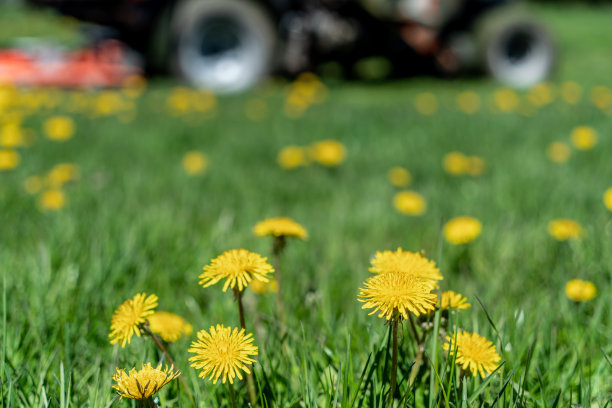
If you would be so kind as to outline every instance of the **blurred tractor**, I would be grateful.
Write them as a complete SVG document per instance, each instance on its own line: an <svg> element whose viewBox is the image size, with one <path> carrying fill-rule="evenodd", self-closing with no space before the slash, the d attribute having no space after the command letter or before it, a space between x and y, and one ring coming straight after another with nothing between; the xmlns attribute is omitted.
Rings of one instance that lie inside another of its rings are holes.
<svg viewBox="0 0 612 408"><path fill-rule="evenodd" d="M233 92L247 89L272 72L291 76L316 69L320 64L333 62L349 77L354 76L357 62L372 57L382 57L388 61L389 74L396 77L417 74L459 75L484 71L500 81L516 87L527 87L546 78L554 67L555 49L551 36L514 1L506 0L29 0L34 3L53 7L65 14L87 21L113 28L121 40L144 55L148 71L170 70L197 86L209 88L217 92Z"/></svg>

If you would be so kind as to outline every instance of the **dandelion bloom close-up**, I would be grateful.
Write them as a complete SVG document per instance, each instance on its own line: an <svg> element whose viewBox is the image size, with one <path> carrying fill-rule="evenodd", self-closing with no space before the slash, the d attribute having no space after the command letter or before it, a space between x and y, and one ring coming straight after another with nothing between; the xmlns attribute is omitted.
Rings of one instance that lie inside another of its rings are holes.
<svg viewBox="0 0 612 408"><path fill-rule="evenodd" d="M202 330L197 333L197 340L192 342L188 352L196 354L189 358L192 367L200 371L199 377L204 378L208 377L215 385L220 378L223 384L229 381L232 385L236 377L243 379L241 371L250 374L249 366L255 361L251 356L258 355L258 348L253 345L252 333L246 334L244 329L231 328L220 325L210 327L209 331Z"/></svg>
<svg viewBox="0 0 612 408"><path fill-rule="evenodd" d="M590 300L596 297L597 291L596 286L591 282L578 279L574 279L566 283L565 290L566 296L570 299L576 302L585 302Z"/></svg>
<svg viewBox="0 0 612 408"><path fill-rule="evenodd" d="M576 221L569 219L555 219L548 224L548 231L550 235L554 238L559 241L565 241L569 239L580 239L583 235L583 231L581 225Z"/></svg>
<svg viewBox="0 0 612 408"><path fill-rule="evenodd" d="M443 349L452 353L456 350L456 363L465 371L469 370L474 377L478 374L483 378L489 373L493 372L497 368L500 358L493 343L485 338L476 333L458 332L446 337L446 341L443 345Z"/></svg>
<svg viewBox="0 0 612 408"><path fill-rule="evenodd" d="M342 143L336 140L323 140L311 144L310 153L313 160L327 167L333 167L342 163L346 156L346 148Z"/></svg>
<svg viewBox="0 0 612 408"><path fill-rule="evenodd" d="M302 239L306 239L308 235L306 229L300 224L288 217L277 217L267 219L256 224L253 229L253 233L257 236L261 237L269 235L277 237L283 236L286 237L292 237Z"/></svg>
<svg viewBox="0 0 612 408"><path fill-rule="evenodd" d="M444 236L447 241L452 244L455 245L465 244L473 241L479 236L482 230L482 225L480 221L475 218L466 216L458 217L449 220L445 225L443 231Z"/></svg>
<svg viewBox="0 0 612 408"><path fill-rule="evenodd" d="M592 128L588 126L578 126L572 130L570 137L572 143L577 149L581 150L585 150L592 149L596 145L597 141L597 132Z"/></svg>
<svg viewBox="0 0 612 408"><path fill-rule="evenodd" d="M465 309L470 308L471 304L467 302L467 298L460 294L450 290L441 293L439 304L440 309L444 310L451 309Z"/></svg>
<svg viewBox="0 0 612 408"><path fill-rule="evenodd" d="M394 196L393 203L394 206L397 211L403 214L414 216L422 215L426 211L427 205L426 201L419 193L412 191L405 190L407 191L400 191Z"/></svg>
<svg viewBox="0 0 612 408"><path fill-rule="evenodd" d="M160 311L153 314L147 318L150 330L161 337L165 342L173 342L179 340L183 335L188 336L193 332L192 326L180 316L173 313Z"/></svg>
<svg viewBox="0 0 612 408"><path fill-rule="evenodd" d="M363 302L362 309L375 309L369 314L379 313L378 317L383 317L387 320L400 316L407 320L409 312L418 316L434 309L437 297L436 294L431 293L432 287L428 281L407 273L399 272L390 272L373 276L367 279L358 296L358 301Z"/></svg>
<svg viewBox="0 0 612 408"><path fill-rule="evenodd" d="M395 251L377 251L374 257L371 261L371 266L368 271L379 274L399 272L410 275L431 283L432 288L436 287L436 281L444 279L434 261L428 259L419 253L406 251L399 248Z"/></svg>
<svg viewBox="0 0 612 408"><path fill-rule="evenodd" d="M116 374L112 375L112 379L117 383L112 385L122 398L141 400L149 398L156 393L163 387L171 381L181 375L180 371L174 371L174 367L162 369L161 363L154 369L149 362L142 365L141 370L131 369L128 374L123 370L117 369Z"/></svg>
<svg viewBox="0 0 612 408"><path fill-rule="evenodd" d="M132 299L127 300L116 309L113 315L111 323L111 331L109 335L111 345L112 344L120 343L122 348L129 344L134 334L140 337L141 333L139 326L145 322L149 316L153 315L155 307L158 305L158 297L152 294L147 297L146 293L136 294Z"/></svg>
<svg viewBox="0 0 612 408"><path fill-rule="evenodd" d="M225 252L216 258L212 260L210 264L204 267L204 271L199 277L200 279L199 284L205 287L211 286L223 279L226 279L222 289L225 293L228 287L233 289L236 288L240 291L247 287L250 281L254 279L265 282L269 281L268 274L275 272L273 267L267 263L267 259L256 253L243 249L233 249Z"/></svg>

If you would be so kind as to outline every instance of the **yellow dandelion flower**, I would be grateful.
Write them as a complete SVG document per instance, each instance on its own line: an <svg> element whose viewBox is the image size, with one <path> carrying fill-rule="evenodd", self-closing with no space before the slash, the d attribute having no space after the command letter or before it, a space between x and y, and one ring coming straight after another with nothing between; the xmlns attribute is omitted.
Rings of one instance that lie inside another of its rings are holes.
<svg viewBox="0 0 612 408"><path fill-rule="evenodd" d="M590 97L592 103L599 109L604 110L612 106L612 92L609 88L599 85L601 86L596 86L591 90Z"/></svg>
<svg viewBox="0 0 612 408"><path fill-rule="evenodd" d="M450 152L444 156L443 161L443 167L446 172L451 175L456 176L461 175L467 173L470 167L470 163L469 158L462 153L458 152Z"/></svg>
<svg viewBox="0 0 612 408"><path fill-rule="evenodd" d="M20 122L9 122L2 126L0 133L0 146L7 148L14 148L21 147L26 145L26 138L24 135L24 130L20 126Z"/></svg>
<svg viewBox="0 0 612 408"><path fill-rule="evenodd" d="M429 92L425 92L416 96L415 103L415 107L418 112L422 115L431 115L435 114L438 110L438 100L435 94Z"/></svg>
<svg viewBox="0 0 612 408"><path fill-rule="evenodd" d="M321 164L328 167L333 167L338 165L343 162L346 156L346 149L344 145L338 141L334 140L323 140L313 143L310 150L312 159Z"/></svg>
<svg viewBox="0 0 612 408"><path fill-rule="evenodd" d="M278 282L274 279L272 279L268 282L264 282L257 280L252 280L248 286L257 294L263 294L267 292L276 293L278 290Z"/></svg>
<svg viewBox="0 0 612 408"><path fill-rule="evenodd" d="M395 251L386 250L384 251L377 251L374 258L371 261L371 266L368 271L379 274L392 273L402 273L407 274L431 283L432 288L437 287L436 281L444 279L434 261L428 259L418 253L403 250L399 248Z"/></svg>
<svg viewBox="0 0 612 408"><path fill-rule="evenodd" d="M565 241L569 239L579 239L583 237L583 231L581 225L577 222L573 220L569 219L556 219L551 221L548 225L548 231L550 235L554 238L559 241Z"/></svg>
<svg viewBox="0 0 612 408"><path fill-rule="evenodd" d="M467 303L467 298L460 294L450 290L448 291L442 292L438 306L443 310L450 309L465 309L469 308L472 304Z"/></svg>
<svg viewBox="0 0 612 408"><path fill-rule="evenodd" d="M32 195L36 194L42 190L43 186L43 182L40 176L30 176L24 181L23 186L27 193Z"/></svg>
<svg viewBox="0 0 612 408"><path fill-rule="evenodd" d="M612 211L612 187L611 187L607 189L604 194L603 199L604 204L608 210Z"/></svg>
<svg viewBox="0 0 612 408"><path fill-rule="evenodd" d="M473 114L479 110L481 103L479 95L472 91L464 91L457 95L456 102L458 107L463 113L468 114Z"/></svg>
<svg viewBox="0 0 612 408"><path fill-rule="evenodd" d="M565 81L561 86L561 96L564 101L569 104L573 105L579 102L582 97L582 87L578 83L571 81Z"/></svg>
<svg viewBox="0 0 612 408"><path fill-rule="evenodd" d="M302 239L306 239L308 235L305 228L295 221L287 217L278 217L267 219L256 224L253 229L253 232L256 236L261 237L269 235L276 237L284 236L285 237L292 237Z"/></svg>
<svg viewBox="0 0 612 408"><path fill-rule="evenodd" d="M279 153L277 159L278 164L283 168L289 170L294 169L298 167L303 166L309 163L309 159L305 148L298 146L285 146Z"/></svg>
<svg viewBox="0 0 612 408"><path fill-rule="evenodd" d="M51 169L47 175L46 180L48 185L54 188L60 188L65 184L69 182L77 180L79 177L79 169L77 165L70 163L60 163L55 166Z"/></svg>
<svg viewBox="0 0 612 408"><path fill-rule="evenodd" d="M483 378L489 373L493 372L497 368L500 358L493 343L485 338L476 333L458 332L446 337L446 341L443 345L443 350L454 352L456 347L456 362L464 371L469 369L473 377L479 374Z"/></svg>
<svg viewBox="0 0 612 408"><path fill-rule="evenodd" d="M193 341L187 352L196 354L188 359L194 369L202 369L198 377L203 378L209 377L215 385L219 379L225 384L228 379L231 385L236 377L241 380L243 377L241 371L250 374L249 366L256 361L250 357L258 354L258 348L253 345L252 333L246 334L244 329L231 328L218 325L215 327L211 326L209 331L202 330L197 333L197 341Z"/></svg>
<svg viewBox="0 0 612 408"><path fill-rule="evenodd" d="M409 311L418 316L434 309L437 298L436 294L431 293L432 286L430 282L413 275L401 272L389 272L376 275L368 278L361 289L357 300L364 303L361 309L375 309L369 313L371 315L379 312L378 317L384 317L389 320L396 316L400 316L407 320Z"/></svg>
<svg viewBox="0 0 612 408"><path fill-rule="evenodd" d="M73 136L75 130L75 126L73 121L70 117L64 116L55 116L48 119L44 122L44 132L47 137L48 138L55 141L65 141L69 139Z"/></svg>
<svg viewBox="0 0 612 408"><path fill-rule="evenodd" d="M172 114L177 115L184 114L191 110L191 90L187 88L183 87L174 87L170 93L166 101L167 108L169 109Z"/></svg>
<svg viewBox="0 0 612 408"><path fill-rule="evenodd" d="M95 99L94 104L95 113L99 115L111 115L119 111L124 108L124 100L119 92L109 90L100 92Z"/></svg>
<svg viewBox="0 0 612 408"><path fill-rule="evenodd" d="M116 383L113 387L122 398L141 400L149 398L159 391L163 387L171 381L181 375L180 371L174 371L173 367L162 370L161 364L153 368L150 363L142 364L142 369L138 371L134 368L127 373L123 370L117 369L117 373L111 376Z"/></svg>
<svg viewBox="0 0 612 408"><path fill-rule="evenodd" d="M20 161L20 157L19 153L13 150L0 149L0 171L11 170L15 168L19 165Z"/></svg>
<svg viewBox="0 0 612 408"><path fill-rule="evenodd" d="M173 342L179 340L183 335L188 336L193 332L192 326L180 316L173 313L160 311L154 313L147 318L150 330L154 333L159 335L165 342Z"/></svg>
<svg viewBox="0 0 612 408"><path fill-rule="evenodd" d="M141 334L140 327L154 312L154 310L158 303L158 297L152 294L147 297L145 293L134 295L134 298L127 300L116 309L111 320L111 331L109 335L110 340L110 344L121 343L121 347L124 348L126 344L130 344L131 339L135 333L139 338Z"/></svg>
<svg viewBox="0 0 612 408"><path fill-rule="evenodd" d="M544 82L545 83L540 83L533 86L529 89L527 97L528 101L534 106L539 107L547 105L554 101L555 97L555 91L552 84Z"/></svg>
<svg viewBox="0 0 612 408"><path fill-rule="evenodd" d="M246 288L251 280L259 280L265 282L270 281L267 275L274 272L273 267L266 262L267 258L244 249L233 249L225 252L216 258L212 260L210 264L204 267L204 272L199 277L199 283L204 287L210 286L218 282L222 279L226 279L222 289L225 293L228 287L233 289L237 288L239 292Z"/></svg>
<svg viewBox="0 0 612 408"><path fill-rule="evenodd" d="M597 132L593 128L586 126L578 126L572 130L570 137L572 143L577 149L582 150L587 150L591 149L596 145L597 141Z"/></svg>
<svg viewBox="0 0 612 408"><path fill-rule="evenodd" d="M422 215L426 211L427 205L425 200L419 193L412 191L406 190L398 192L394 197L393 202L394 207L397 211L404 214L414 216Z"/></svg>
<svg viewBox="0 0 612 408"><path fill-rule="evenodd" d="M590 300L596 297L597 293L597 289L593 283L589 281L584 281L579 279L575 279L567 282L565 289L566 296L573 301L578 302L585 302Z"/></svg>
<svg viewBox="0 0 612 408"><path fill-rule="evenodd" d="M516 110L519 106L520 99L517 93L513 90L509 88L504 87L497 90L494 94L494 100L497 107L503 112L511 112Z"/></svg>
<svg viewBox="0 0 612 408"><path fill-rule="evenodd" d="M191 151L186 153L183 157L182 162L183 168L186 173L190 175L196 175L201 174L205 172L208 165L208 159L206 155L200 152L196 151Z"/></svg>
<svg viewBox="0 0 612 408"><path fill-rule="evenodd" d="M397 166L391 168L388 172L388 178L391 184L396 187L403 188L407 187L411 182L412 177L409 171L402 167Z"/></svg>
<svg viewBox="0 0 612 408"><path fill-rule="evenodd" d="M486 166L485 161L483 158L476 156L467 157L467 173L472 176L478 176L483 174Z"/></svg>
<svg viewBox="0 0 612 408"><path fill-rule="evenodd" d="M129 98L133 99L137 98L146 90L147 84L147 79L140 75L131 75L123 80L122 85L122 92Z"/></svg>
<svg viewBox="0 0 612 408"><path fill-rule="evenodd" d="M559 163L565 163L569 158L571 154L571 148L566 142L557 141L550 144L547 149L547 155L552 162Z"/></svg>
<svg viewBox="0 0 612 408"><path fill-rule="evenodd" d="M460 217L457 217L450 220L445 224L443 231L444 236L447 241L452 244L455 245L465 244L473 241L479 236L482 230L482 225L480 221L472 217L464 216Z"/></svg>
<svg viewBox="0 0 612 408"><path fill-rule="evenodd" d="M40 195L38 201L39 207L44 211L56 211L62 209L66 203L66 199L65 195L62 190L56 189L47 190Z"/></svg>

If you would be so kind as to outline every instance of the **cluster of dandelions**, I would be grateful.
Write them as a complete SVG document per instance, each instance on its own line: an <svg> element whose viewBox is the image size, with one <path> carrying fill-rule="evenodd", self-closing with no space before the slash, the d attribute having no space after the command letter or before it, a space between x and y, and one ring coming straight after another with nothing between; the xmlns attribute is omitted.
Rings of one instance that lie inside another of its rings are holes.
<svg viewBox="0 0 612 408"><path fill-rule="evenodd" d="M338 166L345 160L346 154L346 147L338 140L323 140L315 142L308 146L300 146L292 145L284 147L278 154L277 159L279 166L286 170L290 170L306 166L312 163L317 163L326 167L334 167Z"/></svg>
<svg viewBox="0 0 612 408"><path fill-rule="evenodd" d="M387 251L377 252L371 263L370 272L375 274L366 280L358 295L358 301L363 303L362 309L372 309L369 315L376 314L387 321L391 327L391 370L389 384L388 405L391 407L396 394L398 357L398 330L401 322L407 319L419 353L416 357L409 379L409 383L413 382L423 361L422 349L431 328L428 324L418 325L416 318L424 318L432 315L435 310L446 311L464 309L470 306L462 295L451 291L442 293L439 300L436 292L439 287L438 283L443 277L434 262L426 258L422 254L405 251L399 248L395 251ZM494 371L500 358L491 342L477 334L458 331L448 337L444 346L445 350L451 350L456 356L456 361L466 373L468 371L473 375L479 374L483 376Z"/></svg>

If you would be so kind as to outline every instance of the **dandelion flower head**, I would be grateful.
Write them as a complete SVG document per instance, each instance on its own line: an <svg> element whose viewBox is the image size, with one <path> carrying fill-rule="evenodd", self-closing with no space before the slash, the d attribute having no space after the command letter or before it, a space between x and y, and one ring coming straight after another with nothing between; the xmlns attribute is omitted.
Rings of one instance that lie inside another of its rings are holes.
<svg viewBox="0 0 612 408"><path fill-rule="evenodd" d="M429 92L425 92L417 95L415 99L415 107L418 112L422 115L431 115L435 114L438 110L439 105L438 100L435 94Z"/></svg>
<svg viewBox="0 0 612 408"><path fill-rule="evenodd" d="M188 352L196 354L188 359L194 369L201 369L199 377L204 378L208 377L215 385L220 377L223 384L229 381L232 385L235 378L243 379L241 371L250 374L249 366L256 360L250 357L258 354L258 348L253 345L252 333L246 334L244 329L231 328L218 325L215 327L211 326L209 331L202 330L197 333L197 340L192 342Z"/></svg>
<svg viewBox="0 0 612 408"><path fill-rule="evenodd" d="M50 189L45 191L39 196L38 201L39 206L42 211L57 211L61 209L65 206L66 202L66 198L64 192L58 189Z"/></svg>
<svg viewBox="0 0 612 408"><path fill-rule="evenodd" d="M56 141L64 141L70 139L74 133L75 128L73 120L71 118L64 116L55 116L48 119L44 122L44 132L49 139Z"/></svg>
<svg viewBox="0 0 612 408"><path fill-rule="evenodd" d="M291 170L296 168L302 166L309 164L309 160L306 149L302 147L298 146L285 146L279 153L277 157L277 161L280 167L287 170Z"/></svg>
<svg viewBox="0 0 612 408"><path fill-rule="evenodd" d="M256 224L252 231L256 236L261 237L269 235L276 237L284 236L285 237L292 237L302 239L306 239L308 235L306 229L300 224L288 217L278 217L267 219Z"/></svg>
<svg viewBox="0 0 612 408"><path fill-rule="evenodd" d="M65 184L78 179L79 177L79 169L77 165L70 163L61 163L54 166L49 172L46 177L47 184L55 188L61 188Z"/></svg>
<svg viewBox="0 0 612 408"><path fill-rule="evenodd" d="M180 375L180 371L174 371L173 367L162 370L161 364L154 369L149 363L142 364L142 369L138 371L134 368L127 373L123 370L117 369L116 374L112 375L112 379L116 382L113 386L121 397L124 398L140 400L148 398L158 392L161 388Z"/></svg>
<svg viewBox="0 0 612 408"><path fill-rule="evenodd" d="M233 249L225 252L216 258L212 260L210 264L204 267L204 272L199 276L200 280L199 283L204 287L210 286L218 282L222 279L226 279L222 289L225 293L228 287L234 289L237 287L238 291L244 290L248 285L250 281L255 279L265 282L269 280L267 275L274 272L273 267L266 262L267 258L244 249Z"/></svg>
<svg viewBox="0 0 612 408"><path fill-rule="evenodd" d="M413 191L406 190L398 192L394 197L393 202L394 207L397 211L403 214L414 216L422 215L426 210L427 204L424 198L418 193Z"/></svg>
<svg viewBox="0 0 612 408"><path fill-rule="evenodd" d="M448 221L444 227L443 232L445 239L450 243L454 245L466 244L476 239L480 234L482 230L482 225L480 221L472 217L464 216L454 218Z"/></svg>
<svg viewBox="0 0 612 408"><path fill-rule="evenodd" d="M111 323L111 331L109 335L111 344L121 343L121 348L125 347L126 343L129 344L134 334L140 336L141 332L139 326L145 322L149 316L153 315L155 307L158 305L158 297L152 294L147 297L146 293L135 295L132 299L128 299L116 309L113 315Z"/></svg>
<svg viewBox="0 0 612 408"><path fill-rule="evenodd" d="M470 308L471 304L467 302L467 298L460 294L453 291L446 291L441 294L439 306L442 310L452 309L465 309Z"/></svg>
<svg viewBox="0 0 612 408"><path fill-rule="evenodd" d="M566 296L570 299L576 302L585 302L590 300L596 297L597 291L596 287L593 283L589 281L585 281L578 279L574 279L566 283L565 290Z"/></svg>
<svg viewBox="0 0 612 408"><path fill-rule="evenodd" d="M409 312L418 316L434 309L437 297L436 294L431 293L432 286L429 282L416 276L400 272L390 272L373 276L367 279L358 296L358 301L363 302L362 309L374 309L369 315L379 312L378 317L383 317L389 320L398 316L407 319Z"/></svg>
<svg viewBox="0 0 612 408"><path fill-rule="evenodd" d="M403 188L407 187L411 182L412 178L410 172L404 168L399 166L391 168L388 172L388 177L389 181L392 185L396 187Z"/></svg>
<svg viewBox="0 0 612 408"><path fill-rule="evenodd" d="M150 330L161 337L165 342L173 342L179 340L183 335L188 336L193 332L193 327L180 316L173 313L160 311L153 314L147 318Z"/></svg>
<svg viewBox="0 0 612 408"><path fill-rule="evenodd" d="M208 159L206 155L198 151L189 151L183 156L182 163L183 168L186 173L190 175L196 175L201 174L205 172L208 166Z"/></svg>
<svg viewBox="0 0 612 408"><path fill-rule="evenodd" d="M597 132L593 128L586 126L578 126L572 130L570 138L572 143L577 149L582 150L587 150L592 148L596 145L597 141Z"/></svg>
<svg viewBox="0 0 612 408"><path fill-rule="evenodd" d="M20 161L20 156L18 152L13 150L7 149L0 149L0 171L7 170L11 170L15 168L19 165Z"/></svg>
<svg viewBox="0 0 612 408"><path fill-rule="evenodd" d="M432 289L437 287L436 281L444 279L434 261L428 259L418 253L403 250L399 248L395 251L377 251L374 258L371 261L371 266L368 271L379 274L392 273L401 273L413 276L419 279L429 282Z"/></svg>
<svg viewBox="0 0 612 408"><path fill-rule="evenodd" d="M478 94L472 91L464 91L457 95L456 100L457 105L462 112L466 114L472 114L476 112L480 107L481 101L480 103L480 98Z"/></svg>
<svg viewBox="0 0 612 408"><path fill-rule="evenodd" d="M559 163L565 163L569 158L571 154L571 150L569 145L564 142L557 141L550 144L547 149L547 155L552 162Z"/></svg>
<svg viewBox="0 0 612 408"><path fill-rule="evenodd" d="M470 162L467 156L460 152L450 152L444 156L443 161L443 167L445 171L449 174L454 176L458 176L467 173L470 167Z"/></svg>
<svg viewBox="0 0 612 408"><path fill-rule="evenodd" d="M346 156L346 149L343 144L336 140L323 140L314 143L311 147L310 152L313 160L327 167L333 167L342 163Z"/></svg>
<svg viewBox="0 0 612 408"><path fill-rule="evenodd" d="M580 239L583 235L583 231L581 225L577 222L573 220L569 219L555 219L548 224L548 231L550 235L559 241L565 241L569 239Z"/></svg>
<svg viewBox="0 0 612 408"><path fill-rule="evenodd" d="M501 359L497 352L492 342L476 333L458 332L446 337L446 341L443 345L443 350L454 352L456 347L456 362L464 370L470 370L473 377L479 374L483 379L486 373L492 373L497 367L498 363Z"/></svg>

